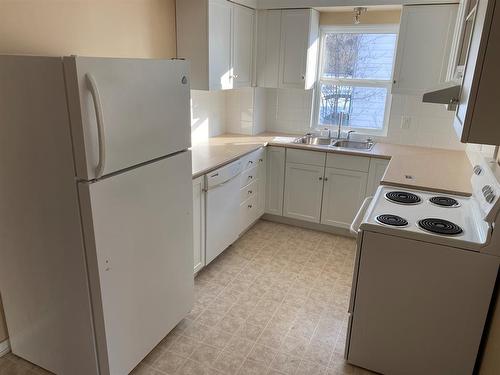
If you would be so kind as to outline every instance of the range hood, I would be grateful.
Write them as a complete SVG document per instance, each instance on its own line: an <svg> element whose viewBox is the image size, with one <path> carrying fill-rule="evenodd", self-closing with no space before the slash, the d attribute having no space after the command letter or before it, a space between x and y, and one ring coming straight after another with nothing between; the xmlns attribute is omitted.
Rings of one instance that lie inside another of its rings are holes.
<svg viewBox="0 0 500 375"><path fill-rule="evenodd" d="M448 82L439 86L428 92L424 93L422 102L441 104L445 104L447 106L447 110L453 111L456 110L459 100L461 85L454 82Z"/></svg>

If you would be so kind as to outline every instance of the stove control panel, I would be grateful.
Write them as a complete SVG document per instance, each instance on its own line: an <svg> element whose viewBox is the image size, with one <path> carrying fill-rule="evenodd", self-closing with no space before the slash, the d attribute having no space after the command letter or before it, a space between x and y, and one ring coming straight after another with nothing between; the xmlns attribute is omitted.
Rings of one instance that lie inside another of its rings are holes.
<svg viewBox="0 0 500 375"><path fill-rule="evenodd" d="M500 184L496 179L484 160L479 161L474 165L471 180L473 190L473 194L482 212L483 219L490 223L496 220L497 215L500 211Z"/></svg>

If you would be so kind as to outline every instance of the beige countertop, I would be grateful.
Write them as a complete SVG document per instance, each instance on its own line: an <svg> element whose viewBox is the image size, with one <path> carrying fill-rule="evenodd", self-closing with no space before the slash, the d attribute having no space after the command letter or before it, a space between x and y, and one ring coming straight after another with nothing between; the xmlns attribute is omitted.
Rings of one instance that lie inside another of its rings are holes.
<svg viewBox="0 0 500 375"><path fill-rule="evenodd" d="M348 154L390 159L389 165L381 183L385 185L397 186L466 196L471 195L470 177L472 172L472 167L465 152L385 143L376 143L372 150L366 151L333 149L322 146L302 145L290 143L296 136L292 136L274 133L263 133L253 136L226 134L212 138L192 146L193 168L193 178L203 175L265 145L294 148L308 149L317 151Z"/></svg>

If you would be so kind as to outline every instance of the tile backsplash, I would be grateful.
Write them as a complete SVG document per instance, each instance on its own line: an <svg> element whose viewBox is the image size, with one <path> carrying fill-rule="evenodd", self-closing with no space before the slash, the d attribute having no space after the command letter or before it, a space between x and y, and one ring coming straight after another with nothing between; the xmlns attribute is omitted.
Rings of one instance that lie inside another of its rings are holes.
<svg viewBox="0 0 500 375"><path fill-rule="evenodd" d="M192 90L192 113L191 117L192 139L193 143L227 132L240 134L253 135L266 131L285 133L303 134L311 131L310 125L313 114L313 90L246 88L239 89L213 92ZM459 142L452 125L453 121L453 113L446 110L444 106L434 104L422 103L420 97L405 95L392 95L387 135L383 137L372 137L381 142L451 149L465 149L465 145ZM407 123L402 127L403 117ZM365 137L362 135L354 135L354 137Z"/></svg>
<svg viewBox="0 0 500 375"><path fill-rule="evenodd" d="M459 142L454 132L452 124L453 120L453 113L446 110L444 106L425 103L421 103L421 97L401 95L393 95L391 105L388 130L386 137L372 137L384 142L450 149L464 149L465 145ZM266 127L268 131L303 134L311 131L310 125L313 114L313 90L271 89L266 89L267 106ZM406 128L402 128L401 123L404 116L408 119Z"/></svg>
<svg viewBox="0 0 500 375"><path fill-rule="evenodd" d="M219 135L226 132L226 96L224 91L205 91L191 90L191 133L192 143L195 144L208 138Z"/></svg>

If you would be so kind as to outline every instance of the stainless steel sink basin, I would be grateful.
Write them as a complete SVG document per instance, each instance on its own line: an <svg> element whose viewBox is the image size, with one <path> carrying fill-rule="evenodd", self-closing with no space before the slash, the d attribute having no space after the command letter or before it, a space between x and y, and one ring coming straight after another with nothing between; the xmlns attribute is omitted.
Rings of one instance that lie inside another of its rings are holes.
<svg viewBox="0 0 500 375"><path fill-rule="evenodd" d="M333 142L332 147L350 149L364 150L368 151L372 149L374 145L374 143L370 141L361 141L341 140L335 140L337 141Z"/></svg>
<svg viewBox="0 0 500 375"><path fill-rule="evenodd" d="M332 139L331 138L323 137L307 136L303 136L298 138L294 140L294 143L312 145L321 145L326 146L331 145L332 141Z"/></svg>

